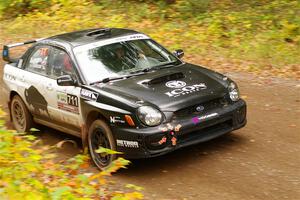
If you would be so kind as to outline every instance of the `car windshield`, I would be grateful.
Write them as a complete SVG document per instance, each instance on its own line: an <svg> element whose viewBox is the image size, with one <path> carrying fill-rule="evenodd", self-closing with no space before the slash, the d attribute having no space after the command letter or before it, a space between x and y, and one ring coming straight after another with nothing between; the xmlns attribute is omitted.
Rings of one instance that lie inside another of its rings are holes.
<svg viewBox="0 0 300 200"><path fill-rule="evenodd" d="M140 39L136 40L130 40L115 42L108 44L104 45L100 43L98 45L90 46L84 48L78 47L74 51L75 55L77 59L83 74L89 83L94 82L110 77L118 77L144 70L150 70L154 67L164 66L176 62L180 62L177 58L151 39Z"/></svg>

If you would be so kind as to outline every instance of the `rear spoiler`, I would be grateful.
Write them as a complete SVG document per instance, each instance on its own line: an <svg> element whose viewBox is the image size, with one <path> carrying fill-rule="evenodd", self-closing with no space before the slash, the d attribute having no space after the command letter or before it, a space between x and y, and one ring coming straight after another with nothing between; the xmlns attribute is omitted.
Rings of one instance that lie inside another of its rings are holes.
<svg viewBox="0 0 300 200"><path fill-rule="evenodd" d="M41 39L32 40L21 43L17 43L13 44L5 45L3 47L2 57L4 61L11 63L13 62L17 62L18 59L14 58L11 58L10 55L10 48L12 48L25 45L35 43L44 39L45 38L39 38Z"/></svg>

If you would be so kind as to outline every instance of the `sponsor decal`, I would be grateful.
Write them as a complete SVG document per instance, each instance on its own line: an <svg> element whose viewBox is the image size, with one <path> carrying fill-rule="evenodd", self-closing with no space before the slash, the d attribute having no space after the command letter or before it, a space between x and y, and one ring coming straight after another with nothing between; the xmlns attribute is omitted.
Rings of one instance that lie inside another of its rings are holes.
<svg viewBox="0 0 300 200"><path fill-rule="evenodd" d="M5 73L4 76L8 79L14 81L16 80L16 77L15 76L11 74Z"/></svg>
<svg viewBox="0 0 300 200"><path fill-rule="evenodd" d="M186 83L182 81L174 80L170 81L168 81L165 85L170 88L181 88L187 85L186 84Z"/></svg>
<svg viewBox="0 0 300 200"><path fill-rule="evenodd" d="M172 137L171 142L172 142L172 146L176 146L177 142L177 138L176 137Z"/></svg>
<svg viewBox="0 0 300 200"><path fill-rule="evenodd" d="M110 122L113 123L120 123L124 124L126 122L120 118L122 117L116 116L110 116Z"/></svg>
<svg viewBox="0 0 300 200"><path fill-rule="evenodd" d="M167 137L164 136L158 143L161 145L167 142Z"/></svg>
<svg viewBox="0 0 300 200"><path fill-rule="evenodd" d="M140 39L149 39L149 37L143 34L133 34L135 35L123 36L115 38L113 38L105 40L100 40L100 41L88 44L74 48L74 51L76 54L81 53L81 54L85 51L94 48L106 45L118 42L128 41Z"/></svg>
<svg viewBox="0 0 300 200"><path fill-rule="evenodd" d="M160 130L163 132L167 132L168 130L168 128L166 127L159 127L159 131Z"/></svg>
<svg viewBox="0 0 300 200"><path fill-rule="evenodd" d="M199 122L199 118L198 117L194 117L193 116L192 121L194 124L198 124Z"/></svg>
<svg viewBox="0 0 300 200"><path fill-rule="evenodd" d="M139 145L137 141L133 141L121 140L117 140L117 146L132 148L139 148Z"/></svg>
<svg viewBox="0 0 300 200"><path fill-rule="evenodd" d="M196 111L199 112L203 111L204 110L204 106L199 105L199 106L196 107Z"/></svg>
<svg viewBox="0 0 300 200"><path fill-rule="evenodd" d="M198 83L200 84L196 84L188 86L184 86L180 88L177 88L169 92L164 93L170 97L177 97L188 94L196 92L202 90L206 89L207 87L205 83ZM173 87L175 85L174 83ZM177 87L179 87L178 85Z"/></svg>
<svg viewBox="0 0 300 200"><path fill-rule="evenodd" d="M158 142L159 145L161 145L167 142L168 139L168 137L171 142L172 146L176 146L177 144L177 135L180 133L177 133L181 130L179 129L183 126L181 124L177 124L175 127L169 123L168 122L167 127L160 127L159 129L163 132L171 131L169 132L170 136L166 137L168 136L161 137L163 138L159 141Z"/></svg>
<svg viewBox="0 0 300 200"><path fill-rule="evenodd" d="M175 127L175 132L177 132L181 130L179 129L183 126L180 124L179 124Z"/></svg>
<svg viewBox="0 0 300 200"><path fill-rule="evenodd" d="M90 90L82 89L81 88L80 94L82 98L89 100L96 101L97 99L99 94L91 91Z"/></svg>
<svg viewBox="0 0 300 200"><path fill-rule="evenodd" d="M192 120L193 123L196 124L200 123L200 121L211 118L219 115L217 114L219 113L210 113L212 114L205 115L198 117L193 117Z"/></svg>
<svg viewBox="0 0 300 200"><path fill-rule="evenodd" d="M144 39L146 37L142 35L133 35L129 37L131 38L129 39Z"/></svg>
<svg viewBox="0 0 300 200"><path fill-rule="evenodd" d="M177 124L175 127L169 123L168 124L167 122L166 127L159 127L159 131L160 130L163 132L167 132L168 130L172 132L175 131L175 132L179 132L181 127L183 126L181 124Z"/></svg>
<svg viewBox="0 0 300 200"><path fill-rule="evenodd" d="M168 122L167 127L169 130L173 130L173 126L169 123Z"/></svg>
<svg viewBox="0 0 300 200"><path fill-rule="evenodd" d="M69 94L61 92L58 92L57 95L57 103L58 109L65 110L65 111L77 114L79 114L79 106L78 97L74 95Z"/></svg>

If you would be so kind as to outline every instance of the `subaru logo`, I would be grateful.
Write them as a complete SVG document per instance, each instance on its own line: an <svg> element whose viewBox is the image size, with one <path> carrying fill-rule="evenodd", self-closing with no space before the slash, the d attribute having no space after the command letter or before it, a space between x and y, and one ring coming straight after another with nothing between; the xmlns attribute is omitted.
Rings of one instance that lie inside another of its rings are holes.
<svg viewBox="0 0 300 200"><path fill-rule="evenodd" d="M199 112L203 111L204 110L204 106L199 105L199 106L196 107L196 111Z"/></svg>
<svg viewBox="0 0 300 200"><path fill-rule="evenodd" d="M186 84L186 83L182 81L172 80L174 81L168 81L166 84L167 87L172 88L182 88L187 85Z"/></svg>

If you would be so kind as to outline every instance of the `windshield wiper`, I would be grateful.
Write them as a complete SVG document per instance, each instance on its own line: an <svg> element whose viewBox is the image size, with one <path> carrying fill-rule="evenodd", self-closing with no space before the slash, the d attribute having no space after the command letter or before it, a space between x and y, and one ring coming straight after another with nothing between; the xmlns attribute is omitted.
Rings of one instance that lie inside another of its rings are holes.
<svg viewBox="0 0 300 200"><path fill-rule="evenodd" d="M126 75L118 77L111 77L105 78L101 80L94 82L90 83L90 85L93 85L101 83L106 83L111 81L124 79L145 74L145 73L150 71L153 70L161 69L166 68L173 67L176 62L177 64L177 61L172 61L174 62L170 62L159 65L152 67L150 67L143 69L131 72L130 73L129 75Z"/></svg>
<svg viewBox="0 0 300 200"><path fill-rule="evenodd" d="M131 72L130 73L130 74L134 74L142 72L145 73L150 71L155 70L166 68L173 67L174 65L172 64L174 64L178 61L172 61L174 62L163 63L165 64L158 65L151 67L150 67L143 69Z"/></svg>
<svg viewBox="0 0 300 200"><path fill-rule="evenodd" d="M106 83L111 81L116 80L124 79L126 77L121 76L123 77L108 77L101 80L90 83L90 85L93 85L101 83Z"/></svg>
<svg viewBox="0 0 300 200"><path fill-rule="evenodd" d="M144 73L148 72L152 70L152 67L150 67L143 69L134 71L129 73L132 74L132 75L138 73L142 73L140 72Z"/></svg>
<svg viewBox="0 0 300 200"><path fill-rule="evenodd" d="M179 61L171 61L173 62L169 62L154 66L154 67L151 68L155 69L160 69L172 67L175 65L173 64L175 64Z"/></svg>
<svg viewBox="0 0 300 200"><path fill-rule="evenodd" d="M101 80L90 83L90 85L93 85L101 83L106 83L111 81L125 79L135 76L143 75L145 73L134 73L136 74L127 75L116 77L108 77Z"/></svg>

